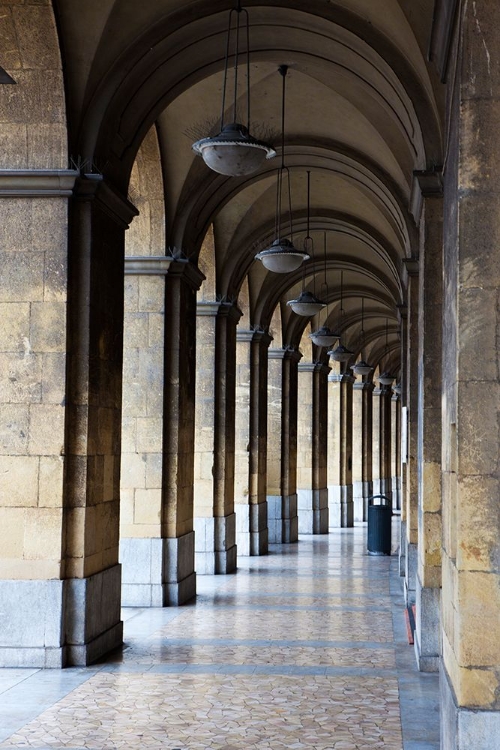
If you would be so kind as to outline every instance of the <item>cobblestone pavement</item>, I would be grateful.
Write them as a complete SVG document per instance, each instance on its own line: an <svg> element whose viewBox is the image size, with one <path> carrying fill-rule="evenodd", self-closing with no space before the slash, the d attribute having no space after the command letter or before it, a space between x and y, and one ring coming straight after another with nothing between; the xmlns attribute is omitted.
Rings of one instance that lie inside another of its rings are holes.
<svg viewBox="0 0 500 750"><path fill-rule="evenodd" d="M395 557L369 557L365 551L366 528L358 527L324 536L301 538L300 544L272 547L269 557L239 559L237 575L199 577L197 604L175 609L124 609L126 648L96 666L59 671L27 670L0 670L0 748L80 749L104 750L146 748L190 750L252 748L438 750L438 676L419 674L405 635L400 581Z"/></svg>

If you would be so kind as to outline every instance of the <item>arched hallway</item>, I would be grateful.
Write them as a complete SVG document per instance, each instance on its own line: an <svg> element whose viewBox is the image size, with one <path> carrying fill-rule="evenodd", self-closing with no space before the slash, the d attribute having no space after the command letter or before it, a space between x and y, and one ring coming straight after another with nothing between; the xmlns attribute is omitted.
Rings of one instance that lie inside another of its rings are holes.
<svg viewBox="0 0 500 750"><path fill-rule="evenodd" d="M269 556L240 559L238 572L231 576L205 576L198 581L199 594L195 604L180 608L124 609L126 648L91 667L64 670L3 670L0 674L0 747L51 749L164 748L190 750L253 748L305 748L345 750L376 748L387 750L436 750L439 746L438 675L418 672L404 626L404 603L397 556L375 557L366 554L366 524L324 535L302 537L298 545L271 546Z"/></svg>

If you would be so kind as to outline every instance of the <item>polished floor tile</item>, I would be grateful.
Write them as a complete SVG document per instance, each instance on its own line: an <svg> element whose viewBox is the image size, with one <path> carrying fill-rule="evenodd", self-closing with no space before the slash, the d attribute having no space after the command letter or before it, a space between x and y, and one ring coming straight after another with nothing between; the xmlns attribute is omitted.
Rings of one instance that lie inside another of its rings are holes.
<svg viewBox="0 0 500 750"><path fill-rule="evenodd" d="M373 558L365 552L366 528L360 527L316 537L303 537L299 544L272 548L269 557L240 559L237 575L198 578L199 595L196 604L176 609L124 609L126 646L92 668L59 671L0 670L0 748L35 748L39 750L104 750L150 748L177 750L260 748L313 748L331 750L438 748L437 676L418 674L411 648L403 637L403 603L395 558Z"/></svg>

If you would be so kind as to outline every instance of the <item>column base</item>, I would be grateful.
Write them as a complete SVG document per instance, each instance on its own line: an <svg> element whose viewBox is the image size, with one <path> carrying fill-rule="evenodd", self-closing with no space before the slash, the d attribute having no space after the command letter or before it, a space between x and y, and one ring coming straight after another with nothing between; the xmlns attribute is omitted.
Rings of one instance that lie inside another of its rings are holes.
<svg viewBox="0 0 500 750"><path fill-rule="evenodd" d="M373 492L372 482L370 481L353 482L354 522L366 522L368 517L368 499L372 496Z"/></svg>
<svg viewBox="0 0 500 750"><path fill-rule="evenodd" d="M235 505L236 517L236 533L238 550L240 555L245 556L259 556L268 554L268 535L267 502L249 505L241 504Z"/></svg>
<svg viewBox="0 0 500 750"><path fill-rule="evenodd" d="M391 480L392 493L393 505L393 511L401 511L401 481L400 477L394 476Z"/></svg>
<svg viewBox="0 0 500 750"><path fill-rule="evenodd" d="M440 663L440 589L436 588L423 587L417 576L416 601L416 625L414 643L416 660L419 670L423 672L438 672Z"/></svg>
<svg viewBox="0 0 500 750"><path fill-rule="evenodd" d="M120 618L121 565L116 565L106 570L84 579L18 581L14 580L0 581L0 599L3 603L0 624L0 667L61 668L65 666L86 666L123 643L123 625Z"/></svg>
<svg viewBox="0 0 500 750"><path fill-rule="evenodd" d="M406 605L409 606L416 603L416 585L418 562L418 546L413 543L407 543L405 563L405 575L404 592Z"/></svg>
<svg viewBox="0 0 500 750"><path fill-rule="evenodd" d="M233 512L227 516L213 518L195 518L195 554L196 572L201 575L228 574L234 572L237 566L236 527L236 516Z"/></svg>
<svg viewBox="0 0 500 750"><path fill-rule="evenodd" d="M500 711L472 710L457 706L454 694L446 671L442 667L440 676L441 698L441 750L492 750L497 750L500 733Z"/></svg>
<svg viewBox="0 0 500 750"><path fill-rule="evenodd" d="M299 534L328 534L329 515L328 502L328 490L325 488L313 490L303 489L298 489L297 493L298 523L298 528Z"/></svg>
<svg viewBox="0 0 500 750"><path fill-rule="evenodd" d="M161 607L181 604L196 596L196 585L194 575L194 551L193 547L194 531L178 539L154 538L125 538L120 541L120 557L123 567L122 606L139 607Z"/></svg>
<svg viewBox="0 0 500 750"><path fill-rule="evenodd" d="M329 529L354 527L354 514L353 485L331 485L328 489L329 525Z"/></svg>
<svg viewBox="0 0 500 750"><path fill-rule="evenodd" d="M165 540L160 538L121 538L120 543L120 561L122 565L122 605L126 607L160 607L165 606L165 596L162 578Z"/></svg>
<svg viewBox="0 0 500 750"><path fill-rule="evenodd" d="M64 616L64 594L65 582L60 580L1 580L0 585L0 600L2 604L0 614L0 667L25 668L62 668L66 662L66 653L62 628Z"/></svg>
<svg viewBox="0 0 500 750"><path fill-rule="evenodd" d="M354 522L362 522L366 520L365 515L365 505L363 487L364 483L361 481L353 482L353 493L354 515Z"/></svg>
<svg viewBox="0 0 500 750"><path fill-rule="evenodd" d="M267 496L268 516L268 540L270 544L277 544L292 543L298 541L297 494L287 496L275 495Z"/></svg>
<svg viewBox="0 0 500 750"><path fill-rule="evenodd" d="M193 599L196 595L196 575L194 570L195 546L195 535L193 530L180 537L163 539L165 544L164 565L164 606L179 606Z"/></svg>

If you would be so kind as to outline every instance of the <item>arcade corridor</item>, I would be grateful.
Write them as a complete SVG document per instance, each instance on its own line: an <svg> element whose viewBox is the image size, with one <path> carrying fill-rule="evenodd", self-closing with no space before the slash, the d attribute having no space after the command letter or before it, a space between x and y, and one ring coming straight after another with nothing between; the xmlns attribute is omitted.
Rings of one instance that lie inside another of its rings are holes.
<svg viewBox="0 0 500 750"><path fill-rule="evenodd" d="M439 747L438 676L417 672L412 646L408 646L404 624L401 579L397 574L398 557L369 557L365 551L366 526L301 539L297 545L271 547L270 556L241 559L237 575L200 577L197 604L179 609L125 609L125 648L92 667L63 670L3 670L0 674L0 747L49 749L158 748L193 750L244 748L276 748L434 750Z"/></svg>

